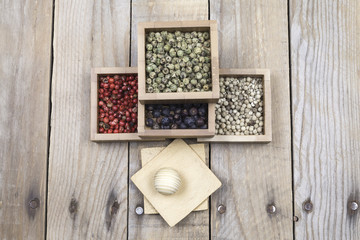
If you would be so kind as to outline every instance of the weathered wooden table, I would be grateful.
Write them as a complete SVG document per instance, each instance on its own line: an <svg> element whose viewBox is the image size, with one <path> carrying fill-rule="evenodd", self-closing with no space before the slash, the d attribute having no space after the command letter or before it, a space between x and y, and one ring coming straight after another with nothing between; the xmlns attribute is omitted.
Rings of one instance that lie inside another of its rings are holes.
<svg viewBox="0 0 360 240"><path fill-rule="evenodd" d="M217 1L213 0L154 1L136 0L101 1L39 0L35 1L3 0L0 4L1 121L0 128L0 239L158 239L360 239L360 216L358 206L360 199L360 31L360 1L302 0ZM93 143L89 141L90 93L90 67L137 66L137 23L143 21L170 20L192 20L213 19L218 21L220 68L270 68L272 81L273 141L268 144L212 144L208 146L210 167L224 184L211 198L210 210L191 214L174 228L169 228L160 216L135 215L135 207L143 204L142 196L128 177L140 168L139 148L149 146L163 146L167 143ZM226 205L226 212L221 214L216 210L219 204Z"/></svg>

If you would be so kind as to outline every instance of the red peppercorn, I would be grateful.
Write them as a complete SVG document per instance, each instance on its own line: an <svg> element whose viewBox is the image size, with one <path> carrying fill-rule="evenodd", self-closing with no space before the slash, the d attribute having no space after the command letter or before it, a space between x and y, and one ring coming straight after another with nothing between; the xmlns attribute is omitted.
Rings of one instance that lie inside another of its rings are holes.
<svg viewBox="0 0 360 240"><path fill-rule="evenodd" d="M137 91L138 79L137 75L117 75L109 75L105 77L100 77L98 93L98 119L99 123L98 128L98 133L134 133L137 129Z"/></svg>

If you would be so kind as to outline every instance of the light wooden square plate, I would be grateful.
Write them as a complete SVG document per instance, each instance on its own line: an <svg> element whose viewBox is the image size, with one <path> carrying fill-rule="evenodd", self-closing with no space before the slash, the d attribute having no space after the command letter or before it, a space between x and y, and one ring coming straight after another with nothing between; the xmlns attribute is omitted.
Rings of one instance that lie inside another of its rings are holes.
<svg viewBox="0 0 360 240"><path fill-rule="evenodd" d="M176 139L151 161L130 178L152 205L171 227L175 225L185 217L222 185L219 180L194 151L182 139ZM182 180L182 184L180 188L175 194L168 196L163 195L157 192L154 186L154 177L157 171L165 167L174 168L180 175Z"/></svg>

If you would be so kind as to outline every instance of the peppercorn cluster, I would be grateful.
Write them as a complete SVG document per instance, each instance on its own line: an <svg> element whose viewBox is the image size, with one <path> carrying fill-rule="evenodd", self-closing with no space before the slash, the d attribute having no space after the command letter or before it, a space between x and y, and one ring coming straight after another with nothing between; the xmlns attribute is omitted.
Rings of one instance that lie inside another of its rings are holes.
<svg viewBox="0 0 360 240"><path fill-rule="evenodd" d="M100 76L99 80L98 101L98 133L135 133L137 130L138 89L138 79L137 75L109 75L107 76Z"/></svg>
<svg viewBox="0 0 360 240"><path fill-rule="evenodd" d="M208 129L208 108L207 104L174 104L166 105L158 104L152 105L148 104L150 105L145 105L145 114L146 118L145 125L153 129Z"/></svg>
<svg viewBox="0 0 360 240"><path fill-rule="evenodd" d="M211 91L211 65L210 36L209 32L201 32L197 31L189 32L184 32L178 31L172 32L162 31L160 32L150 32L146 34L146 92L150 93L173 92L188 92Z"/></svg>
<svg viewBox="0 0 360 240"><path fill-rule="evenodd" d="M225 77L227 78L220 77L219 81L220 87L220 98L215 108L216 110L216 118L215 131L217 135L262 135L263 133L264 118L263 105L263 86L262 79L250 77L243 78Z"/></svg>

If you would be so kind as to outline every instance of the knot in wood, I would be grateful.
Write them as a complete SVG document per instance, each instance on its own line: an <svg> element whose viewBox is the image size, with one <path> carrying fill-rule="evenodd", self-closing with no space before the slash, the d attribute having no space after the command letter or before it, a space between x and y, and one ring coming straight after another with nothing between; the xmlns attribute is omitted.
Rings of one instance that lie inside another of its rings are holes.
<svg viewBox="0 0 360 240"><path fill-rule="evenodd" d="M77 212L78 206L78 201L77 203L76 199L72 198L69 206L69 212L72 214L76 212Z"/></svg>
<svg viewBox="0 0 360 240"><path fill-rule="evenodd" d="M110 209L110 214L111 216L116 214L120 206L120 204L116 201L118 200L115 200Z"/></svg>
<svg viewBox="0 0 360 240"><path fill-rule="evenodd" d="M29 206L31 209L35 209L39 207L40 203L40 202L38 198L35 198L31 200L30 199Z"/></svg>

